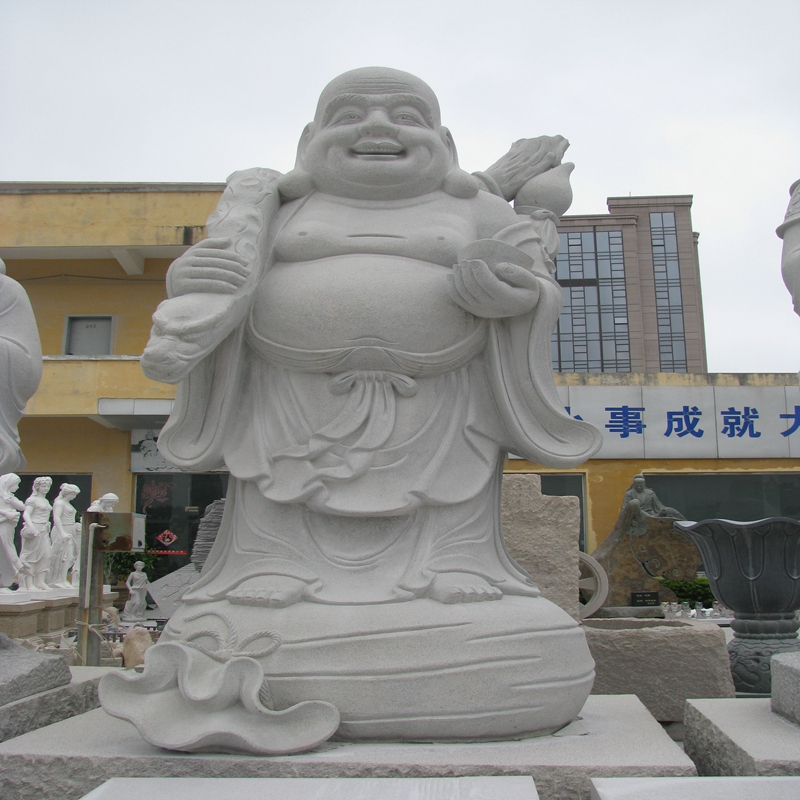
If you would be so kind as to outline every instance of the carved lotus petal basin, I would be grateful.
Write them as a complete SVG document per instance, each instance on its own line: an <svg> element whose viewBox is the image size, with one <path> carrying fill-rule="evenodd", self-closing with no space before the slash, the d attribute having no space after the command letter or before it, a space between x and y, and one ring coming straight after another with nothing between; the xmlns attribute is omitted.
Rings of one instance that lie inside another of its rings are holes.
<svg viewBox="0 0 800 800"><path fill-rule="evenodd" d="M791 614L800 608L800 522L783 516L750 522L739 522L721 519L713 519L700 522L675 522L675 529L687 534L699 549L712 591L719 601L739 614Z"/></svg>

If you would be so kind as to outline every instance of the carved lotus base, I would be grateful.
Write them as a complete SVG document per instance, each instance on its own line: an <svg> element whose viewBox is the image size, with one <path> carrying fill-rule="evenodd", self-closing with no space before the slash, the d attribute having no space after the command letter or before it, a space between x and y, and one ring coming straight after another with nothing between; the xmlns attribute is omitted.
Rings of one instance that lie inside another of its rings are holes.
<svg viewBox="0 0 800 800"><path fill-rule="evenodd" d="M113 675L101 685L101 700L108 713L131 720L149 742L172 749L221 749L273 753L280 736L263 732L302 709L309 718L309 701L317 701L319 725L304 717L303 723L314 735L301 747L296 727L289 725L293 752L317 746L334 708L340 716L333 723L336 738L349 740L458 741L511 739L552 733L575 718L590 693L594 677L594 664L580 626L562 610L543 598L506 596L497 601L447 605L428 599L378 605L327 605L303 602L284 608L258 608L219 602L179 608L157 645L149 649L143 675ZM171 714L205 715L204 731L210 730L214 714L228 733L193 744L187 740L186 725L175 724L182 741L166 742L158 710L169 696ZM262 687L233 673L232 667L266 676ZM262 737L270 746L252 745ZM174 676L168 672L171 661L175 662ZM238 679L239 695L230 686ZM247 728L246 736L237 734L237 728ZM206 688L214 684L215 699Z"/></svg>

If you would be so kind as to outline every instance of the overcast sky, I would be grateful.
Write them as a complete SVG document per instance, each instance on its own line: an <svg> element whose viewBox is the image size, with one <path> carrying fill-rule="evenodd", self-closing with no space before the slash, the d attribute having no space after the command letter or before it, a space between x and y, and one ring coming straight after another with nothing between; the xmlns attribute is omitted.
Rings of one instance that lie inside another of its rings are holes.
<svg viewBox="0 0 800 800"><path fill-rule="evenodd" d="M395 3L348 0L49 0L0 0L0 181L223 181L230 172L255 165L290 170L301 129L311 119L319 92L328 80L347 69L370 65L390 66L418 74L438 92L444 122L453 132L463 167L470 171L488 167L519 137L561 134L570 139L575 199L569 214L604 213L608 195L693 194L693 227L700 232L700 261L710 371L739 372L797 371L800 366L800 324L780 276L781 243L773 231L785 215L789 185L800 176L800 2L796 0L551 0L404 0Z"/></svg>

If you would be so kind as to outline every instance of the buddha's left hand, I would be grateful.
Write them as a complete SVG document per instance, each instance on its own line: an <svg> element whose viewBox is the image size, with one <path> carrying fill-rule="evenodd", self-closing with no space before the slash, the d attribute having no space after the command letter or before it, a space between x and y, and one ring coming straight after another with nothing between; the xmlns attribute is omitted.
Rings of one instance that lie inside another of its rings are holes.
<svg viewBox="0 0 800 800"><path fill-rule="evenodd" d="M539 296L538 278L525 268L506 262L500 263L491 269L484 260L473 259L460 262L454 266L450 282L451 295L456 303L475 316L486 318L498 318L515 316L529 312L536 306Z"/></svg>

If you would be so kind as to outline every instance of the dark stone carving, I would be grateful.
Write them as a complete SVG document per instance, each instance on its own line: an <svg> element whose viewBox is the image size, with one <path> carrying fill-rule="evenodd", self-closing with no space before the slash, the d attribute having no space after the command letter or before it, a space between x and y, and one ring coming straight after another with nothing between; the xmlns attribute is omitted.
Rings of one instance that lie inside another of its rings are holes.
<svg viewBox="0 0 800 800"><path fill-rule="evenodd" d="M630 606L632 592L658 592L661 601L676 601L676 596L656 579L660 577L676 580L693 580L700 565L700 557L697 549L688 537L673 528L674 521L686 519L677 510L664 506L653 491L647 487L643 476L636 476L631 486L626 492L618 519L611 533L592 554L608 573L610 588L606 606Z"/></svg>
<svg viewBox="0 0 800 800"><path fill-rule="evenodd" d="M800 624L794 613L800 608L800 522L787 518L770 518L753 522L737 522L726 520L707 520L699 523L677 522L675 528L689 535L700 551L712 591L716 599L736 613L731 625L735 636L728 646L735 686L738 692L769 694L771 690L770 659L773 654L800 650L798 631Z"/></svg>

